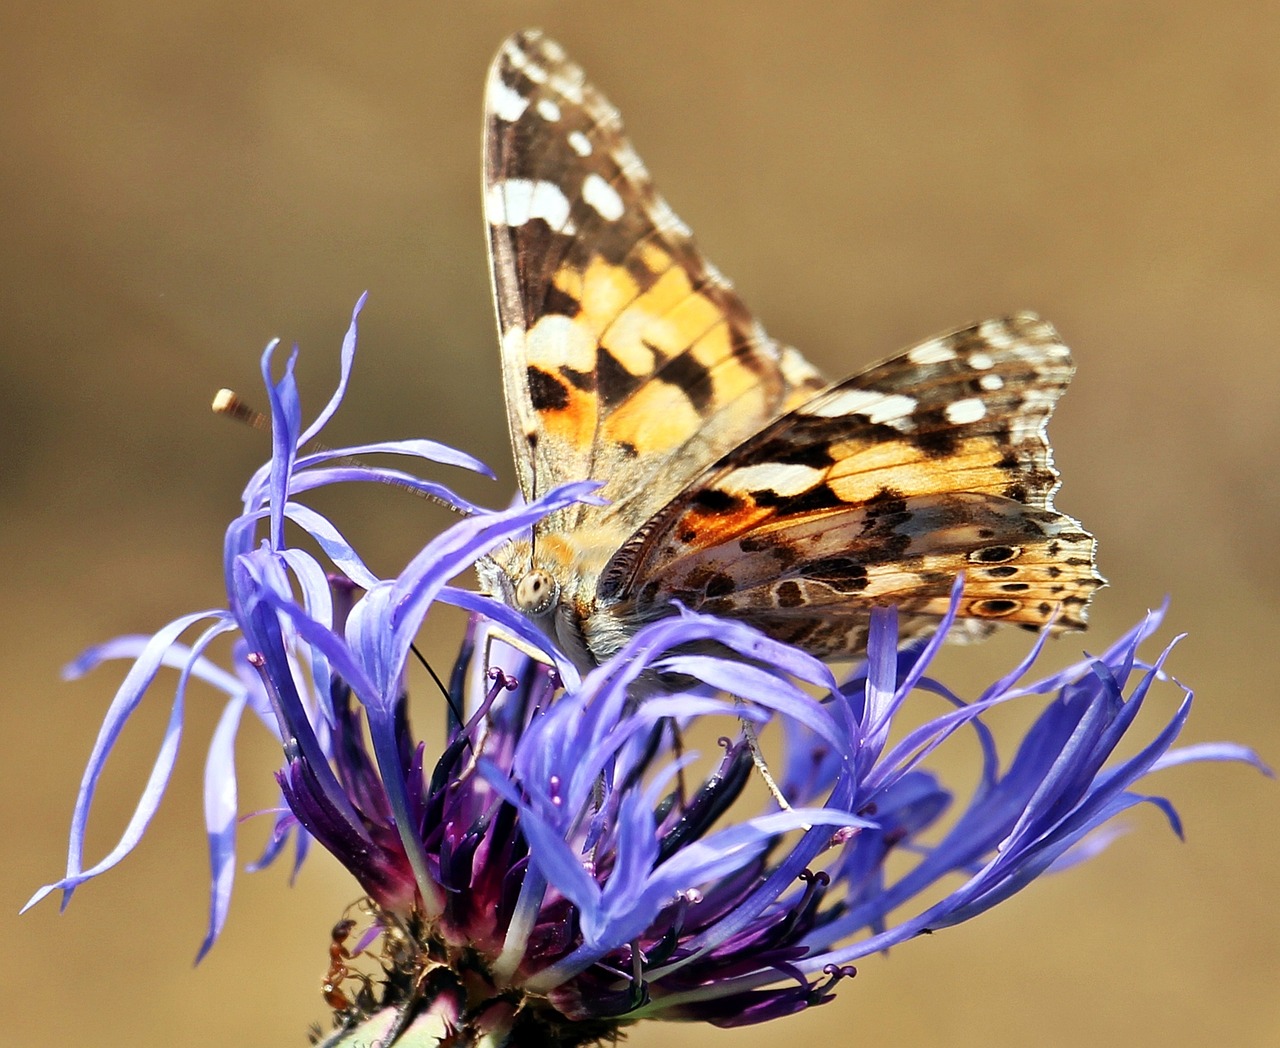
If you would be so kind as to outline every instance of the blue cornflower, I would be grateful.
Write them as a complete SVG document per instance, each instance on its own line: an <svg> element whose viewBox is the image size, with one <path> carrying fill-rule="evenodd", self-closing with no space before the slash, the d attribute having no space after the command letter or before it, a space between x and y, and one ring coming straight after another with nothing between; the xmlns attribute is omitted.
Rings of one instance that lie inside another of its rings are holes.
<svg viewBox="0 0 1280 1048"><path fill-rule="evenodd" d="M343 347L340 385L319 418L304 429L291 358L273 381L274 342L261 360L273 421L273 457L251 480L223 546L228 607L182 617L150 637L123 637L87 652L69 671L77 675L109 658L133 659L88 762L74 813L66 877L35 895L73 889L119 862L141 839L169 780L182 728L186 683L194 675L228 696L208 754L204 805L214 882L204 955L224 927L236 864L234 739L246 709L279 738L285 756L273 836L257 866L270 864L292 838L299 864L314 839L348 868L366 895L361 915L336 925L325 994L342 1028L332 1039L410 1038L573 1045L595 1041L640 1018L703 1020L725 1026L762 1022L827 1000L858 958L978 915L1042 874L1095 854L1109 840L1108 820L1146 800L1181 831L1171 804L1135 790L1146 773L1190 760L1259 761L1241 746L1214 743L1173 750L1193 697L1162 671L1172 644L1148 665L1136 654L1164 617L1155 611L1102 653L1041 680L1023 682L1043 644L971 702L927 675L962 594L957 580L949 613L932 639L900 648L894 609L873 611L865 665L844 679L818 660L741 624L680 609L640 630L616 656L582 676L541 631L500 602L451 584L460 573L548 513L594 496L592 483L567 484L530 504L485 511L438 484L361 460L368 453L393 453L488 473L478 460L430 441L415 439L304 453L342 401L354 360L357 307ZM377 578L332 523L295 499L314 488L343 481L389 482L424 492L464 513L392 578ZM81 848L89 809L107 755L163 665L180 670L167 733L133 818L111 854L86 869ZM433 604L461 606L472 615L448 692L449 738L432 760L408 723L405 668ZM983 766L976 790L959 803L926 766L935 749L962 730L979 740ZM983 716L1014 700L1042 707L1011 761L1002 764ZM1175 713L1134 751L1132 724L1157 682L1183 691ZM931 693L947 711L909 730L893 730L905 705ZM205 652L219 635L234 635L229 669ZM719 758L701 762L691 743L718 734ZM359 969L363 951L377 974Z"/></svg>

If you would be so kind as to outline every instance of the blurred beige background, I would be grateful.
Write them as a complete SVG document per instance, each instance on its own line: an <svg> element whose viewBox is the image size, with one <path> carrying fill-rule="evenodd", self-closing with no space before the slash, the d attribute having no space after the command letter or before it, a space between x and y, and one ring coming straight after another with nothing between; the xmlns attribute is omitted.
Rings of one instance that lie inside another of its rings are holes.
<svg viewBox="0 0 1280 1048"><path fill-rule="evenodd" d="M10 835L0 897L11 916L36 886L59 875L78 776L120 671L63 685L58 668L88 643L220 603L219 535L266 443L209 415L208 397L221 384L257 393L256 355L272 334L303 345L303 385L312 413L327 397L350 304L371 288L354 390L330 440L431 435L479 453L500 468L503 482L466 488L496 504L511 490L478 190L481 92L487 61L507 32L538 23L560 38L618 105L660 186L774 333L799 345L832 374L848 372L933 332L1020 307L1052 318L1076 352L1080 372L1052 427L1065 486L1057 501L1098 534L1109 587L1096 601L1095 634L1054 645L1056 662L1109 638L1170 592L1173 629L1190 631L1173 668L1200 693L1189 739L1238 738L1280 761L1277 622L1280 603L1280 361L1280 8L1258 4L546 3L8 2L0 12L0 226L3 230L0 515L10 595L4 603L3 802ZM1280 1045L1280 787L1244 769L1211 765L1168 773L1153 784L1179 803L1190 839L1180 845L1151 810L1132 817L1134 831L1091 866L1042 883L980 920L867 961L836 1003L776 1025L731 1033L655 1026L633 1034L634 1045L768 1045L783 1037L823 1044L998 1046ZM305 1045L304 1028L325 1013L318 991L329 927L357 892L335 865L318 855L290 890L284 868L239 879L225 938L197 970L190 965L204 929L207 868L198 816L202 757L217 711L198 694L173 790L143 846L118 870L83 889L62 917L53 901L8 924L7 1045ZM328 504L389 571L439 520L393 491ZM100 857L124 824L167 713L159 690L125 740L94 813L89 853ZM248 808L268 804L277 755L261 731L246 731L240 750ZM958 680L989 678L1025 647L1021 635L948 657ZM246 854L260 846L262 825L242 832Z"/></svg>

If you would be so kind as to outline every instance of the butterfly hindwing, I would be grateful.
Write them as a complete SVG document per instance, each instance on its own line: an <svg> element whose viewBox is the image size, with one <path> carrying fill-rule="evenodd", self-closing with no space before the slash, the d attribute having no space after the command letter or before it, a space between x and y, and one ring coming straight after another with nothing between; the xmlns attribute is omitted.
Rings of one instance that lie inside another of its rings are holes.
<svg viewBox="0 0 1280 1048"><path fill-rule="evenodd" d="M968 580L961 614L976 620L1080 627L1083 607L1101 580L1093 566L1093 539L1074 520L1054 510L1051 499L1058 482L1043 429L1072 372L1070 354L1047 323L1025 314L991 321L933 340L834 386L775 421L712 466L616 554L602 575L601 595L644 620L652 607L679 600L687 605L748 619L768 632L827 656L853 652L860 647L868 606L895 604L922 626L946 610L951 584L962 571Z"/></svg>

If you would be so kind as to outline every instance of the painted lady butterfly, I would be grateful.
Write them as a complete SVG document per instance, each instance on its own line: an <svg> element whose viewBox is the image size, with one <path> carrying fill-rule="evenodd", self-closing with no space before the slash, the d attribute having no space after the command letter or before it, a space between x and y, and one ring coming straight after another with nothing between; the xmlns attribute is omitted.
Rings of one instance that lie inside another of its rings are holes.
<svg viewBox="0 0 1280 1048"><path fill-rule="evenodd" d="M905 637L937 626L957 574L966 573L962 632L983 633L996 622L1078 629L1097 586L1093 537L1051 505L1058 483L1045 434L1047 419L1074 371L1069 352L1049 324L1028 313L1000 318L938 337L832 386L794 350L769 338L726 281L695 248L689 231L655 190L623 131L618 113L555 42L529 30L506 41L490 72L486 93L485 192L508 418L521 491L527 500L571 479L598 478L607 506L577 505L541 520L528 540L513 542L479 565L482 585L539 624L584 668L610 656L642 623L670 613L671 602L739 619L821 657L857 656L864 647L869 606L896 604Z"/></svg>

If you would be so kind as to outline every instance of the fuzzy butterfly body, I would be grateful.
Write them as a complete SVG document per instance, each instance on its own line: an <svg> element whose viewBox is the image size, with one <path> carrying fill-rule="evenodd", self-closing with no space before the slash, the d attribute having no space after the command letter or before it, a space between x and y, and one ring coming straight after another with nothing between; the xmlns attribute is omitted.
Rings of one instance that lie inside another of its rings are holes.
<svg viewBox="0 0 1280 1048"><path fill-rule="evenodd" d="M683 606L738 618L823 658L860 655L872 605L898 605L906 635L928 631L945 611L954 578L964 572L963 630L979 634L996 622L1078 629L1099 577L1092 536L1051 504L1058 483L1045 433L1048 417L1074 371L1069 352L1049 325L1029 313L991 320L926 342L833 386L794 350L770 339L721 274L695 248L689 231L655 190L624 133L618 113L551 39L530 30L506 41L491 70L486 94L485 194L509 427L521 490L527 500L570 480L599 479L604 505L579 504L541 519L528 541L513 542L479 565L483 585L541 625L584 668L611 656L640 625Z"/></svg>

